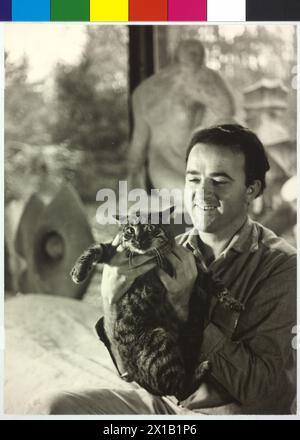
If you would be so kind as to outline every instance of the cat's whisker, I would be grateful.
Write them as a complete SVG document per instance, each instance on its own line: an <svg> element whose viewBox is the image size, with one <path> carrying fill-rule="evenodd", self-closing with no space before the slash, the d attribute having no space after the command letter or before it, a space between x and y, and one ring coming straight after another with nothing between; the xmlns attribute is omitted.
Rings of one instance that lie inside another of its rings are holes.
<svg viewBox="0 0 300 440"><path fill-rule="evenodd" d="M155 246L153 249L156 254L156 258L159 266L162 266L162 262L163 263L161 254L157 248Z"/></svg>
<svg viewBox="0 0 300 440"><path fill-rule="evenodd" d="M161 265L161 261L159 252L158 252L157 248L154 248L156 255L156 259L159 266Z"/></svg>
<svg viewBox="0 0 300 440"><path fill-rule="evenodd" d="M162 262L161 256L157 248L156 249L157 255L159 263L160 267Z"/></svg>
<svg viewBox="0 0 300 440"><path fill-rule="evenodd" d="M163 259L161 254L159 250L157 250L159 256L160 262L161 267L163 264Z"/></svg>
<svg viewBox="0 0 300 440"><path fill-rule="evenodd" d="M132 267L133 266L132 261L133 255L132 251L129 251L129 266Z"/></svg>

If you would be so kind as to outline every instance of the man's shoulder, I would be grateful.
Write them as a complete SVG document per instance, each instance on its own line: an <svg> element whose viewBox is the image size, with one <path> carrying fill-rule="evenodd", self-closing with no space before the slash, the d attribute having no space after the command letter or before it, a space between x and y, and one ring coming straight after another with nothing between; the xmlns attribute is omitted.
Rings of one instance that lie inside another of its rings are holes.
<svg viewBox="0 0 300 440"><path fill-rule="evenodd" d="M256 229L258 233L258 248L261 249L261 252L264 256L261 262L264 267L263 261L268 267L271 264L275 272L285 270L296 270L297 262L297 253L296 249L283 238L276 235L273 231L269 229L257 222L253 221L253 225Z"/></svg>
<svg viewBox="0 0 300 440"><path fill-rule="evenodd" d="M292 256L296 256L297 252L296 249L283 238L278 236L271 230L261 224L257 222L253 221L253 225L257 228L259 244L265 247L271 252L280 253L287 256L287 257Z"/></svg>

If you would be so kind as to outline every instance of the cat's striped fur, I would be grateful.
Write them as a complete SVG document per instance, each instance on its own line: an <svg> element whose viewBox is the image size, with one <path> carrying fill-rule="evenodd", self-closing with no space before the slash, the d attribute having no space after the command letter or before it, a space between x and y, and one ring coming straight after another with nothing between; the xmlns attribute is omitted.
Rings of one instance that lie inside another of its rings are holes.
<svg viewBox="0 0 300 440"><path fill-rule="evenodd" d="M157 395L174 395L180 400L191 393L198 387L203 375L208 368L208 362L197 366L197 360L201 344L201 337L203 326L203 309L202 300L198 291L193 292L190 302L189 319L185 322L180 321L173 307L168 300L165 288L160 281L156 273L156 268L138 278L123 297L117 302L117 315L114 326L114 342L130 379L135 381L151 393ZM174 243L174 238L171 233L169 225L151 225L147 223L134 223L128 218L127 223L123 225L120 235L120 243L127 255L129 260L136 254L142 254L151 253L156 256L158 265L171 274L173 270L164 255L167 251L171 250ZM86 278L94 263L104 263L108 264L113 255L115 247L109 244L100 244L91 247L79 258L72 271L71 275L75 282L81 282Z"/></svg>

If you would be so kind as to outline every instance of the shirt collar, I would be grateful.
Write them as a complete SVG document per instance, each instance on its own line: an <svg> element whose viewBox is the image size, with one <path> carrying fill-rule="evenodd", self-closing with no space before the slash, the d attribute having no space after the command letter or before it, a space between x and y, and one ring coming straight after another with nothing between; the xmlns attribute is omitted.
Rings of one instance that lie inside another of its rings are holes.
<svg viewBox="0 0 300 440"><path fill-rule="evenodd" d="M224 252L228 252L229 249L232 249L240 253L246 252L247 251L254 252L258 250L258 231L256 226L254 222L248 217L247 217L246 221L233 237Z"/></svg>
<svg viewBox="0 0 300 440"><path fill-rule="evenodd" d="M230 250L234 250L237 252L242 253L247 251L254 252L258 249L258 231L254 221L253 222L248 216L242 227L238 230L222 253L222 255L226 255ZM188 232L186 242L185 240L185 245L193 251L197 251L201 253L200 248L200 244L201 240L198 233L197 229L194 228Z"/></svg>

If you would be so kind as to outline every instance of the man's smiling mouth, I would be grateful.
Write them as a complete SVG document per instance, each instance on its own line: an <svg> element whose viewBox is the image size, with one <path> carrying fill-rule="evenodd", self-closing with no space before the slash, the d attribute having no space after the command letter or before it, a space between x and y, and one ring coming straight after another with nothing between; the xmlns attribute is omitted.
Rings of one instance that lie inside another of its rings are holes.
<svg viewBox="0 0 300 440"><path fill-rule="evenodd" d="M197 207L198 208L199 208L204 211L212 211L218 208L218 206L216 205L206 205L196 203L193 205Z"/></svg>

